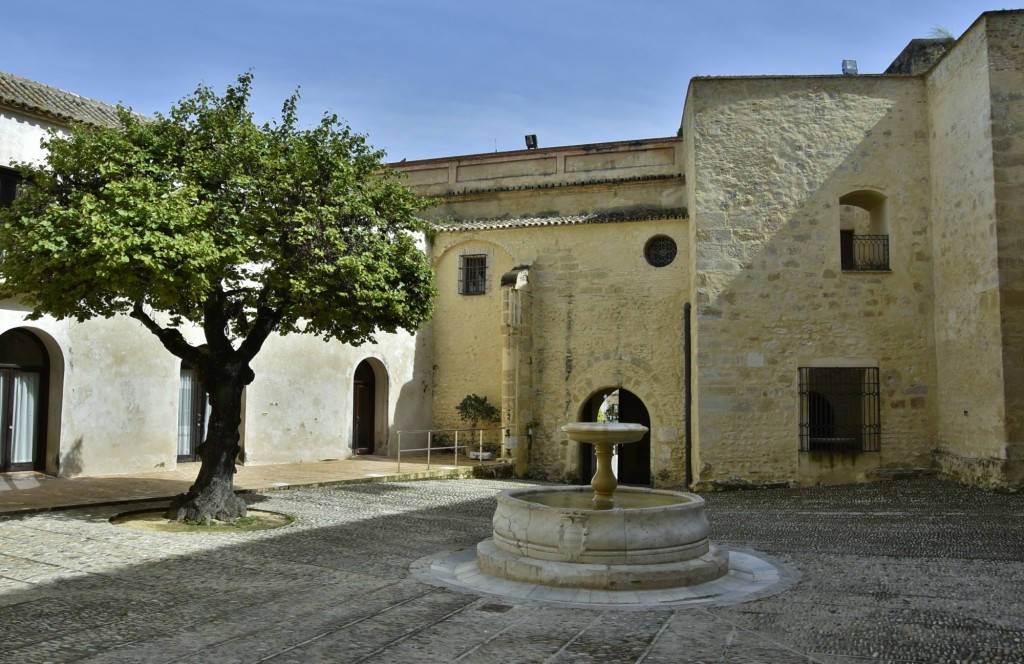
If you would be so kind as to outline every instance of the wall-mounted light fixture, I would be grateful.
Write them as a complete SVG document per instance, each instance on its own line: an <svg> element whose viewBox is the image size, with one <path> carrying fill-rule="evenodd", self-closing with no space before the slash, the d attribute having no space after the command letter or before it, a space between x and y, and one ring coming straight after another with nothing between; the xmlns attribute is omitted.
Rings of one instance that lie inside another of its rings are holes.
<svg viewBox="0 0 1024 664"><path fill-rule="evenodd" d="M525 141L527 149L535 149L538 147L537 138L536 134L525 135Z"/></svg>

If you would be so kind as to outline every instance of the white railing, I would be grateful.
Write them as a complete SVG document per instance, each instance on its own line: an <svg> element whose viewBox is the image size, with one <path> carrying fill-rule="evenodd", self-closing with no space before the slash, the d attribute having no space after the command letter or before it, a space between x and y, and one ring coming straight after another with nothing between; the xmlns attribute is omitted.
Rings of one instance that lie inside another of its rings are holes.
<svg viewBox="0 0 1024 664"><path fill-rule="evenodd" d="M504 427L493 427L495 428L439 429L415 430L398 431L397 472L401 472L401 460L403 452L427 452L427 470L431 470L431 452L453 450L455 459L455 467L458 467L459 450L470 450L472 445L472 433L476 433L478 452L478 460L484 460L484 433L490 431L504 432ZM416 434L427 434L427 446L422 448L413 448L403 449L402 442L403 434L411 435ZM438 434L446 436L454 433L454 444L433 445L434 436ZM463 434L463 441L470 438L470 444L460 443L460 434Z"/></svg>

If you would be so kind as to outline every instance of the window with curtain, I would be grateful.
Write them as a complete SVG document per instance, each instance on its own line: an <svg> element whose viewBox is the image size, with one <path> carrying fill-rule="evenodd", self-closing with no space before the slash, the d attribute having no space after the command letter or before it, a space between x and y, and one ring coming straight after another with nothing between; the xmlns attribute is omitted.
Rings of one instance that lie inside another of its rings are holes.
<svg viewBox="0 0 1024 664"><path fill-rule="evenodd" d="M180 375L179 400L178 435L177 453L180 461L184 458L193 459L196 453L196 449L203 439L208 421L210 408L207 393L195 370L182 367Z"/></svg>
<svg viewBox="0 0 1024 664"><path fill-rule="evenodd" d="M38 422L41 377L39 373L18 371L14 373L11 413L12 427L11 462L16 464L23 463L30 463L34 461Z"/></svg>

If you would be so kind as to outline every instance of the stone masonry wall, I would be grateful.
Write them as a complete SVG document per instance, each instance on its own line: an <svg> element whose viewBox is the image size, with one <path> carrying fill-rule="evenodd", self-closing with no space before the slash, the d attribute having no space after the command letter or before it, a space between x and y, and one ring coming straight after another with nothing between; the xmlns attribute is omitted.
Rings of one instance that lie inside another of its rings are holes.
<svg viewBox="0 0 1024 664"><path fill-rule="evenodd" d="M1003 336L1003 353L1004 391L1006 403L1006 447L1004 458L1008 461L1004 481L1017 486L1024 484L1024 46L1024 14L1019 12L994 14L985 18L989 45L988 54L992 122L991 126L1000 273L1001 317Z"/></svg>
<svg viewBox="0 0 1024 664"><path fill-rule="evenodd" d="M407 174L407 183L422 194L442 197L436 206L425 213L433 221L543 217L571 214L685 207L684 190L669 182L682 173L680 162L680 142L673 137L626 142L564 147L409 162L392 165Z"/></svg>
<svg viewBox="0 0 1024 664"><path fill-rule="evenodd" d="M971 481L991 482L991 478L980 479L989 473L990 463L964 465L964 460L992 460L1001 458L1006 438L999 268L995 189L993 180L992 117L986 34L983 19L968 31L927 77L931 147L932 202L931 207L935 269L935 328L939 399L937 437L940 465L948 471Z"/></svg>
<svg viewBox="0 0 1024 664"><path fill-rule="evenodd" d="M892 470L928 466L935 433L935 370L931 345L931 244L928 232L928 150L925 90L920 79L876 76L836 77L693 79L689 89L683 125L687 154L691 221L694 240L692 297L696 304L696 442L699 449L698 486L855 481ZM798 452L799 413L798 370L800 366L879 366L881 378L881 452L849 455L815 455ZM860 190L884 195L884 222L890 237L890 272L850 272L840 269L839 197Z"/></svg>
<svg viewBox="0 0 1024 664"><path fill-rule="evenodd" d="M435 317L435 422L441 426L448 411L467 393L475 391L497 404L501 395L500 296L497 286L485 296L459 296L455 294L456 248L493 246L496 257L495 279L514 265L530 265L531 363L533 433L529 455L529 473L536 478L578 479L579 451L561 432L562 425L577 420L586 401L601 388L622 387L640 396L652 419L651 469L656 486L681 486L685 475L684 458L682 311L687 285L687 224L683 219L442 233L438 238L438 286L442 291ZM655 234L673 237L680 251L672 264L662 268L651 267L644 258L644 245Z"/></svg>
<svg viewBox="0 0 1024 664"><path fill-rule="evenodd" d="M518 440L517 472L557 479L577 479L580 473L579 449L565 438L560 426L579 418L584 404L600 389L622 387L641 397L652 419L652 476L656 484L679 486L684 480L682 310L688 288L688 243L680 141L676 137L411 162L395 165L422 194L444 196L425 216L440 224L431 249L439 292L431 325L434 341L433 408L435 427L458 427L455 405L473 392L507 407L515 400L510 381L519 380L518 414L530 422L502 422ZM512 334L503 324L500 277L515 266L528 266L528 288L523 290L530 324ZM458 294L459 255L485 253L488 257L488 289L482 296ZM654 269L643 257L647 240L660 233L674 238L679 253L672 265Z"/></svg>
<svg viewBox="0 0 1024 664"><path fill-rule="evenodd" d="M434 342L433 353L433 425L437 428L455 429L469 426L460 420L455 407L469 394L485 396L491 404L500 407L502 394L501 375L502 344L501 323L501 296L500 277L516 264L515 249L506 245L506 239L487 234L461 233L442 233L434 241L432 253L436 275L435 284L439 291L431 325ZM460 295L458 286L460 258L463 254L483 254L488 257L486 293L477 295Z"/></svg>

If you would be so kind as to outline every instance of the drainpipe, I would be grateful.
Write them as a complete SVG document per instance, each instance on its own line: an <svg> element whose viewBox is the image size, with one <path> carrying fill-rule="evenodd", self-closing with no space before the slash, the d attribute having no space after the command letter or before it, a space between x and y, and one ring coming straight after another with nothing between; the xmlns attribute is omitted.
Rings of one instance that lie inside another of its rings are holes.
<svg viewBox="0 0 1024 664"><path fill-rule="evenodd" d="M688 490L693 480L692 463L692 369L691 346L691 305L688 301L684 306L684 405L685 427L684 441L685 485Z"/></svg>

